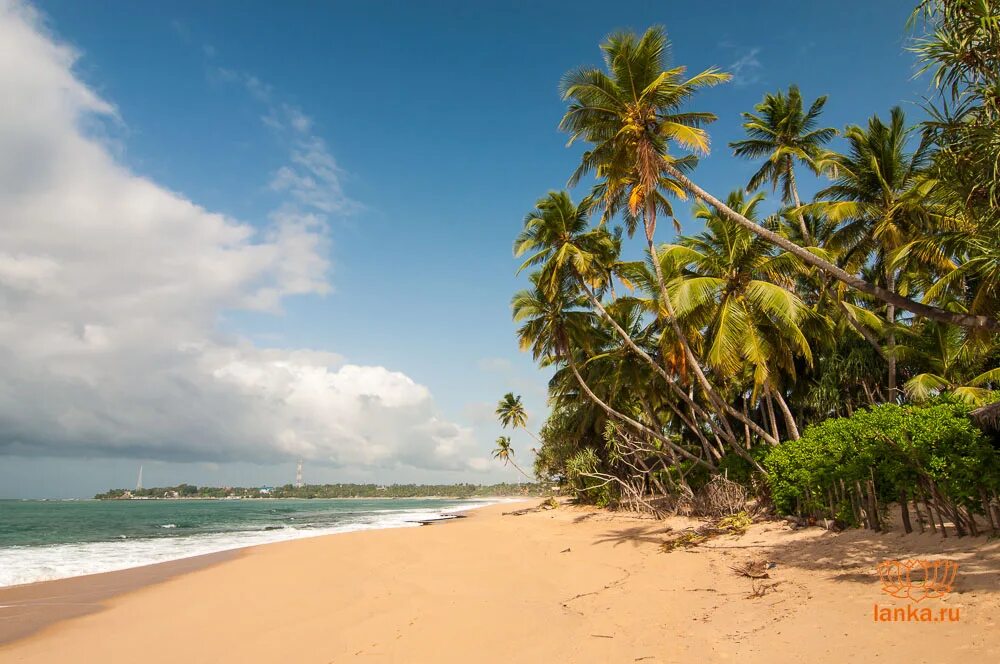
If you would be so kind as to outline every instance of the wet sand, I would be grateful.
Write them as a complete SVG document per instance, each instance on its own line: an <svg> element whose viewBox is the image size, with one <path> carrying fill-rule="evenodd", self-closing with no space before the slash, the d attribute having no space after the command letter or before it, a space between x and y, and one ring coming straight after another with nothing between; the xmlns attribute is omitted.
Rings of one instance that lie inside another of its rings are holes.
<svg viewBox="0 0 1000 664"><path fill-rule="evenodd" d="M0 645L22 638L54 623L101 610L110 598L164 581L176 576L215 565L240 555L239 549L198 556L119 571L88 575L39 583L0 588Z"/></svg>

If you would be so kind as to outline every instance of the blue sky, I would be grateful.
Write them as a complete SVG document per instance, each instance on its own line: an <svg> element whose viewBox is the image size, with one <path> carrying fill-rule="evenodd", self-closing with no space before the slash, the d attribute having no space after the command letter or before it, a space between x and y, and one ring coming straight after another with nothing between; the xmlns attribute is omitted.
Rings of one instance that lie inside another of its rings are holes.
<svg viewBox="0 0 1000 664"><path fill-rule="evenodd" d="M115 109L85 128L126 169L202 207L256 228L266 237L278 211L293 206L315 213L329 288L305 288L282 297L278 309L219 308L214 324L219 335L249 340L255 347L330 351L353 364L382 367L404 374L431 392L437 418L468 428L469 454L486 455L500 429L489 419L493 404L508 389L523 394L536 426L544 416L545 377L517 349L507 303L520 284L509 247L524 214L549 189L562 188L579 155L556 129L564 107L556 90L561 75L574 66L599 63L598 43L611 30L664 24L674 44L674 61L696 71L715 65L735 74L733 83L702 93L694 104L720 116L710 129L715 150L698 168L696 180L719 196L745 183L755 166L733 159L725 145L740 136L740 116L765 94L796 81L807 99L829 94L824 124L840 128L900 104L915 119L927 81L913 81L914 59L905 52L904 25L912 3L899 1L822 3L538 2L306 2L289 5L260 2L77 2L37 1L51 38L78 51L72 74ZM283 483L294 463L231 455L222 460L164 455L141 446L114 451L89 447L10 455L0 471L0 495L86 495L105 486L130 484L138 462L145 462L148 483ZM310 464L314 481L362 480L485 481L514 478L511 470L381 466L327 465L319 458ZM324 199L305 205L296 184L279 185L277 176L306 139L321 147L327 166ZM514 447L526 453L531 441L518 433ZM804 195L818 184L801 174Z"/></svg>

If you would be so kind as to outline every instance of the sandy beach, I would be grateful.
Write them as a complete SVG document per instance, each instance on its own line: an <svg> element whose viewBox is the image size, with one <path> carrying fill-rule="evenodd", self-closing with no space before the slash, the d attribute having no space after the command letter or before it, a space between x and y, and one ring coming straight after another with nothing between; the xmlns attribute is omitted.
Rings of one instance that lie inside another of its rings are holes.
<svg viewBox="0 0 1000 664"><path fill-rule="evenodd" d="M793 531L783 522L756 523L745 535L719 537L693 549L664 552L660 545L668 533L698 524L684 517L657 521L574 506L516 515L510 503L473 511L467 518L425 527L350 533L248 548L230 556L189 564L189 569L145 568L0 590L0 615L12 639L0 647L0 661L7 662L245 662L679 662L683 661L800 662L886 661L907 663L997 661L1000 656L1000 542L995 540L849 531L837 534L814 528ZM960 608L959 621L933 623L875 622L872 606L904 606L909 602L884 595L875 567L882 559L917 557L950 558L961 565L953 593L943 599L925 599L922 606ZM730 569L751 558L773 562L763 596L751 597L754 582ZM10 621L25 623L26 609L34 607L36 632L17 638ZM48 619L43 627L36 618L40 609Z"/></svg>

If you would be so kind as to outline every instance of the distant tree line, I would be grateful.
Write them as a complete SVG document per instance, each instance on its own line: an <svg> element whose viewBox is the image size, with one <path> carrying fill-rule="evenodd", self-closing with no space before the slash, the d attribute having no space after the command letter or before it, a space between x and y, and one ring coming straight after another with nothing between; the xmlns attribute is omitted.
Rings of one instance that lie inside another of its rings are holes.
<svg viewBox="0 0 1000 664"><path fill-rule="evenodd" d="M221 487L199 486L183 483L175 486L157 487L130 490L124 489L113 489L95 495L95 499L104 500L139 498L297 498L305 499L322 498L463 498L505 496L530 496L541 495L544 491L544 485L538 483L498 484L485 485L468 483L431 485L409 484L395 484L389 485L340 483L336 484L308 485L296 487L291 484L278 487Z"/></svg>

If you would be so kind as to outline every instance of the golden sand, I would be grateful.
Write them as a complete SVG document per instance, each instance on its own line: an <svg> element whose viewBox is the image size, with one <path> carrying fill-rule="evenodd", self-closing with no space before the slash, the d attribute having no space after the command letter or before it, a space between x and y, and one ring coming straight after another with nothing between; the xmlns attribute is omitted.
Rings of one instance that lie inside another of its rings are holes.
<svg viewBox="0 0 1000 664"><path fill-rule="evenodd" d="M692 549L663 552L660 545L667 535L697 523L680 518L657 521L568 506L516 516L504 515L512 505L498 505L471 512L468 518L426 527L349 533L254 547L224 561L99 598L100 610L54 622L33 634L0 646L0 662L72 663L385 662L604 662L761 662L962 662L1000 662L1000 541L856 531L837 534L815 528L795 531L779 521L754 525L744 536L721 536ZM920 606L960 608L960 618L953 623L875 622L873 606L904 606L882 591L876 567L883 559L950 558L961 565L953 590L946 598L922 600ZM51 581L18 589L21 607L34 601L54 613L80 597ZM767 579L753 580L733 571L750 560L769 563ZM93 576L91 583L107 583L114 574Z"/></svg>

